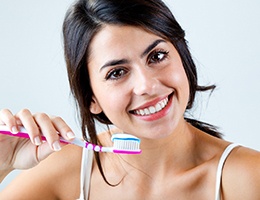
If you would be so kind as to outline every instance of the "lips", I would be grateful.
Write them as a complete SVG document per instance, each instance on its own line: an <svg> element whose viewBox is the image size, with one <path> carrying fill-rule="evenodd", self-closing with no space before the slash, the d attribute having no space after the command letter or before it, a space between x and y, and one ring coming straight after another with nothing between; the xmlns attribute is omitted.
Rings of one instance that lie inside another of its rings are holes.
<svg viewBox="0 0 260 200"><path fill-rule="evenodd" d="M156 113L159 112L164 109L167 105L168 104L170 95L165 98L156 103L156 104L145 108L133 110L130 112L136 115L143 116L148 116Z"/></svg>

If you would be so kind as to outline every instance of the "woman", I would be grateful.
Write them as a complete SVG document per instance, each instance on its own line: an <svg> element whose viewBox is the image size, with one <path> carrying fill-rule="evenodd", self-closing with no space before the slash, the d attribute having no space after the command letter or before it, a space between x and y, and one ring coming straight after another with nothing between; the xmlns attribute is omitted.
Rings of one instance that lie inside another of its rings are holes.
<svg viewBox="0 0 260 200"><path fill-rule="evenodd" d="M195 94L199 91L213 90L215 86L198 86L196 68L189 52L184 36L184 32L163 2L156 0L84 0L76 2L68 11L63 25L65 56L71 89L80 112L83 137L93 143L111 147L110 138L113 130L96 135L95 120L108 124L112 124L124 133L129 133L141 138L142 153L138 155L129 155L105 153L96 153L92 159L92 151L87 151L72 145L61 146L57 132L70 141L75 137L72 131L60 117L50 117L45 114L32 114L27 110L23 110L14 116L7 108L1 111L0 120L14 132L18 132L18 125L23 125L29 133L31 141L0 135L1 159L1 180L14 168L31 169L24 172L0 194L2 199L75 199L79 198L90 199L221 199L238 199L259 199L260 173L260 157L259 152L231 144L221 139L220 135L213 126L191 119L185 118L185 114L193 105ZM47 143L42 143L40 136L42 132L47 138Z"/></svg>

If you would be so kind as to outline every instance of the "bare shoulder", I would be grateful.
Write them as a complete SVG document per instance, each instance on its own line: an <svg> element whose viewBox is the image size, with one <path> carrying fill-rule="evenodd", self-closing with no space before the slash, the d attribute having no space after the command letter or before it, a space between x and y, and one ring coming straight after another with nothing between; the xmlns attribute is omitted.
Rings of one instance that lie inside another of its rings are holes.
<svg viewBox="0 0 260 200"><path fill-rule="evenodd" d="M255 150L244 147L236 147L232 152L228 158L226 162L223 170L222 185L222 190L224 199L238 199L236 200L245 199L256 200L260 199L260 189L259 191L260 185L260 152Z"/></svg>
<svg viewBox="0 0 260 200"><path fill-rule="evenodd" d="M51 199L77 199L79 194L80 188L79 182L82 150L83 149L74 145L65 145L61 151L53 153L47 158L35 167L29 170L23 172L4 190L3 194L11 199ZM15 193L12 191L16 191Z"/></svg>

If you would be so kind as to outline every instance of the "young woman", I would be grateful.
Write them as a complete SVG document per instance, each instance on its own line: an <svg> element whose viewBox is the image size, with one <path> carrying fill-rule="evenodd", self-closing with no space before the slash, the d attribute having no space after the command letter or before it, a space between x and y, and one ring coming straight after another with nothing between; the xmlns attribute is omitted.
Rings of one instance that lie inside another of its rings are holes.
<svg viewBox="0 0 260 200"><path fill-rule="evenodd" d="M245 199L256 200L260 199L260 156L259 152L236 145L221 139L221 135L213 126L185 117L185 113L192 107L196 93L201 91L212 90L214 86L199 86L197 82L197 72L186 43L184 32L164 3L158 0L79 0L68 10L63 27L65 55L71 89L80 112L83 137L93 143L105 146L111 146L110 136L115 132L129 133L140 138L142 153L138 155L103 153L94 153L73 145L60 145L58 131L66 140L74 140L74 133L60 117L52 117L42 113L34 114L25 109L14 115L7 108L0 111L0 121L16 133L22 124L29 133L31 140L0 135L0 178L3 179L12 169L28 169L13 181L0 195L1 199L110 199L150 199L198 199L202 200L217 199L234 200ZM95 128L95 120L108 124L112 124L117 128L97 135ZM48 142L41 142L41 134L46 136Z"/></svg>

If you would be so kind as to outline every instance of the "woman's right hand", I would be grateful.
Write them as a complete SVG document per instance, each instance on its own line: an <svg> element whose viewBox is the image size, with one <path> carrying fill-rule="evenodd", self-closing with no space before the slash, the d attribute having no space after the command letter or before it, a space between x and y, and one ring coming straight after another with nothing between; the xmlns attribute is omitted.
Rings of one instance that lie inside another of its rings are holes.
<svg viewBox="0 0 260 200"><path fill-rule="evenodd" d="M30 139L16 137L0 134L0 171L10 171L13 169L28 169L33 167L43 160L52 153L61 149L61 144L59 140L60 136L69 141L73 140L75 136L70 127L66 124L62 118L58 117L50 116L44 113L38 113L33 115L28 109L24 109L17 113L18 114L13 115L11 111L7 109L2 109L0 112L0 125L5 125L9 128L12 133L17 133L19 129L19 126L23 126L27 131ZM44 142L40 139L43 134L46 138L46 142Z"/></svg>

